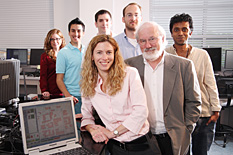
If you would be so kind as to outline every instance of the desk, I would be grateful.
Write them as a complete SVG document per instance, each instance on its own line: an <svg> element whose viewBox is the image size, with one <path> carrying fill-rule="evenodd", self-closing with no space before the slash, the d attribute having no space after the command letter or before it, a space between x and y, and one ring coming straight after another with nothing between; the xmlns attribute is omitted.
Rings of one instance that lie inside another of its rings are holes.
<svg viewBox="0 0 233 155"><path fill-rule="evenodd" d="M39 84L40 77L35 77L27 76L25 75L26 82L27 88L27 94L41 94L40 85L39 87L40 82ZM24 85L24 80L23 75L20 75L20 94L25 94Z"/></svg>

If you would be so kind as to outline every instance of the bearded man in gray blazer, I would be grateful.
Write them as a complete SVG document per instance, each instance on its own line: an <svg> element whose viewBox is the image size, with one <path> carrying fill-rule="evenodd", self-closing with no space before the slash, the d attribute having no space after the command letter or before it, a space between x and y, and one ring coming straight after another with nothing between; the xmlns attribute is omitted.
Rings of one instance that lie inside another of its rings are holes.
<svg viewBox="0 0 233 155"><path fill-rule="evenodd" d="M190 60L169 54L164 49L167 44L165 31L161 26L154 22L146 22L140 26L136 34L136 38L143 54L126 60L127 64L138 69L147 98L149 113L148 119L150 123L151 132L153 133L156 138L162 154L165 155L183 155L187 153L191 138L191 134L200 115L201 109L201 100L200 89L194 66Z"/></svg>

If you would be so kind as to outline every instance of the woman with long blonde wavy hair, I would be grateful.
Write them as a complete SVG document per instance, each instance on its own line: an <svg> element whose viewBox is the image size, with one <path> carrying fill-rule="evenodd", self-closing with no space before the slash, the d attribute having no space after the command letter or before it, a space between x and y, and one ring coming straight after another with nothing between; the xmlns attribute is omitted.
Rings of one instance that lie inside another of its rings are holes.
<svg viewBox="0 0 233 155"><path fill-rule="evenodd" d="M84 60L85 60L83 64L82 75L82 76L86 78L82 78L81 83L82 96L91 96L95 95L95 89L97 81L98 75L98 70L96 65L92 58L93 56L93 51L97 44L100 42L108 41L112 46L114 49L115 59L112 65L109 67L108 76L106 83L107 84L108 82L109 86L109 93L112 95L116 94L121 88L124 79L125 73L125 68L126 66L120 52L119 53L119 48L115 40L106 35L105 37L99 37L95 39L92 40L87 49Z"/></svg>
<svg viewBox="0 0 233 155"><path fill-rule="evenodd" d="M154 154L149 144L149 140L148 139L152 137L149 131L149 124L147 120L148 113L145 93L137 70L132 67L126 66L120 52L117 42L109 35L98 35L92 39L86 51L82 67L81 77L82 76L81 82L82 104L81 112L83 116L81 124L81 130L87 130L91 135L95 142L105 142L110 153L113 154L126 154L130 153L143 154ZM93 108L96 110L105 127L95 124L93 113ZM124 144L125 150L121 151L123 142Z"/></svg>

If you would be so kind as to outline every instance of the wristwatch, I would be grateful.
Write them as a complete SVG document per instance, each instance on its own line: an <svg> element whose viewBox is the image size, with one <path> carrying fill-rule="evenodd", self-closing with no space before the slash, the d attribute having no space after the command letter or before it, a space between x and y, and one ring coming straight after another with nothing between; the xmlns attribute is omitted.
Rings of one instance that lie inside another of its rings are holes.
<svg viewBox="0 0 233 155"><path fill-rule="evenodd" d="M113 132L113 134L117 137L119 134L118 130L115 129Z"/></svg>

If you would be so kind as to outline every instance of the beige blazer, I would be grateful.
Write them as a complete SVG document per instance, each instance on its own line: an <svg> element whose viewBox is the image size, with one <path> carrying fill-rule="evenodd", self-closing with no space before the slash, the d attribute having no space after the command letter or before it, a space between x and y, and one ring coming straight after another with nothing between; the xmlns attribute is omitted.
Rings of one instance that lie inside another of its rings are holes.
<svg viewBox="0 0 233 155"><path fill-rule="evenodd" d="M164 70L163 99L164 121L166 129L168 133L171 138L173 150L174 155L183 155L187 153L191 138L191 134L193 130L200 115L201 109L201 98L200 89L195 70L193 63L189 60L184 58L179 57L166 53L164 60ZM145 66L143 58L142 55L135 57L125 60L127 64L134 67L138 69L141 79L143 86L144 84L144 72Z"/></svg>

